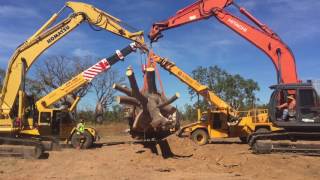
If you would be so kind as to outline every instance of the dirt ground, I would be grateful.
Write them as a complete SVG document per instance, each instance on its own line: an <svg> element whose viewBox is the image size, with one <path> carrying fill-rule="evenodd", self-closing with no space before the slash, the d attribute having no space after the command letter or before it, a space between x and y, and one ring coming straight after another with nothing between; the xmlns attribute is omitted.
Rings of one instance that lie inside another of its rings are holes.
<svg viewBox="0 0 320 180"><path fill-rule="evenodd" d="M102 138L100 142L103 146L88 150L64 149L60 151L49 152L49 158L38 160L7 158L1 157L0 166L0 179L105 179L121 179L125 180L138 179L182 179L186 180L193 179L305 179L320 179L320 157L289 154L255 155L251 153L246 144L240 144L238 140L234 139L226 141L216 141L208 145L200 147L194 144L188 139L180 139L173 135L168 140L173 156L165 159L161 155L157 155L147 148L140 144L127 143L131 141L130 137L123 132L126 126L122 124L113 124L101 127L97 127L100 131Z"/></svg>

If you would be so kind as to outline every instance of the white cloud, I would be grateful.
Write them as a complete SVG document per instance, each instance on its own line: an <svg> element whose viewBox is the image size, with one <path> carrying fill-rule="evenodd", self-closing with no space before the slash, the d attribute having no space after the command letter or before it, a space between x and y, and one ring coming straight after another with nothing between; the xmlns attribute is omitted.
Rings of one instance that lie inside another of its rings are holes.
<svg viewBox="0 0 320 180"><path fill-rule="evenodd" d="M31 8L21 7L6 5L0 5L0 16L1 18L5 17L12 18L22 18L37 17L41 17L39 13L35 10Z"/></svg>
<svg viewBox="0 0 320 180"><path fill-rule="evenodd" d="M95 53L87 49L77 48L72 52L72 55L81 57L84 56L90 56L88 55L93 56L95 55Z"/></svg>

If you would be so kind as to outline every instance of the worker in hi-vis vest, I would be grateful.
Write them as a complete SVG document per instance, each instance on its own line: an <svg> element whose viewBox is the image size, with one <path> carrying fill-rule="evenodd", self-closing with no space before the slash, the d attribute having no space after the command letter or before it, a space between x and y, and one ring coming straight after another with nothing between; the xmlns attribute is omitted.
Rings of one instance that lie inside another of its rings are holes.
<svg viewBox="0 0 320 180"><path fill-rule="evenodd" d="M85 130L85 124L83 119L81 119L79 123L77 125L76 129L77 133L76 131L77 135L77 143L78 141L77 149L80 149L81 138Z"/></svg>

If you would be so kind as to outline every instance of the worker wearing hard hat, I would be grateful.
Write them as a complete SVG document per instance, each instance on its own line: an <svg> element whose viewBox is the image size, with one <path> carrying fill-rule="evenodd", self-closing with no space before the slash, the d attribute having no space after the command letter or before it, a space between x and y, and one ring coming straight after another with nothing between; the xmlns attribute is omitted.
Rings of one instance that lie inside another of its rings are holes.
<svg viewBox="0 0 320 180"><path fill-rule="evenodd" d="M289 117L287 116L294 117L296 113L296 98L295 100L294 95L289 95L288 97L287 95L288 102L282 104L276 107L279 109L285 108L284 109L282 115L282 120L285 120Z"/></svg>

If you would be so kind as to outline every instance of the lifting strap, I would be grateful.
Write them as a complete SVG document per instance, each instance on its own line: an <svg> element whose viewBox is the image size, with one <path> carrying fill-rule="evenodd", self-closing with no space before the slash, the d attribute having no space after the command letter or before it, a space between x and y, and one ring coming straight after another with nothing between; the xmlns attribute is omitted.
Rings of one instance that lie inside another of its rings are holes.
<svg viewBox="0 0 320 180"><path fill-rule="evenodd" d="M145 69L149 67L153 67L155 70L156 75L159 82L161 93L164 97L165 95L165 94L162 81L160 75L156 62L155 64L151 57L153 56L153 51L151 48L150 51L149 51L146 64L142 65L142 71L145 72ZM146 91L148 87L147 81L145 73L144 74L144 82L143 91Z"/></svg>

